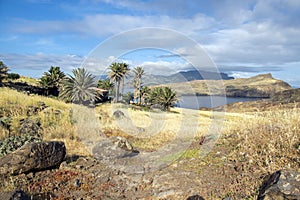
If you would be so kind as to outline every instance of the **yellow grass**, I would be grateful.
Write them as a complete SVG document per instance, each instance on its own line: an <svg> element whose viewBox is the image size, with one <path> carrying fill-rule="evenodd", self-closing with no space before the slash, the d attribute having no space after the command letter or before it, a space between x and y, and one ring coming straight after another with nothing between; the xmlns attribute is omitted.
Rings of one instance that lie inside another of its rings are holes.
<svg viewBox="0 0 300 200"><path fill-rule="evenodd" d="M60 140L65 142L68 153L72 154L87 155L87 150L78 137L78 134L75 129L70 112L73 108L73 105L64 103L64 102L51 98L35 95L31 96L6 88L0 88L0 116L4 116L12 118L11 135L19 135L23 134L18 131L20 125L19 121L28 117L32 119L36 119L41 122L42 132L42 136L44 140ZM47 108L40 112L36 115L32 115L28 116L27 111L30 106L37 106L39 102L43 102L46 104ZM4 128L0 127L0 139L3 139L8 136L8 131Z"/></svg>

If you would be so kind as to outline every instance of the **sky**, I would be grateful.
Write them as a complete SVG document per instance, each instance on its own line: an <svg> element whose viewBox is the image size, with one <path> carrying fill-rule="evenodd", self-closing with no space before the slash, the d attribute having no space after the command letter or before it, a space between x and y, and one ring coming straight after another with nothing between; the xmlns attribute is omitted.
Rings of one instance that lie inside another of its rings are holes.
<svg viewBox="0 0 300 200"><path fill-rule="evenodd" d="M248 77L263 73L272 73L274 77L286 81L294 87L300 87L300 0L294 0L172 0L146 0L142 1L132 0L74 0L70 1L46 0L0 0L0 60L10 67L11 71L24 75L38 78L52 66L59 66L69 74L72 69L84 66L96 74L102 73L113 61L123 61L129 63L131 67L140 66L144 67L148 73L165 75L192 68L224 72L235 77Z"/></svg>

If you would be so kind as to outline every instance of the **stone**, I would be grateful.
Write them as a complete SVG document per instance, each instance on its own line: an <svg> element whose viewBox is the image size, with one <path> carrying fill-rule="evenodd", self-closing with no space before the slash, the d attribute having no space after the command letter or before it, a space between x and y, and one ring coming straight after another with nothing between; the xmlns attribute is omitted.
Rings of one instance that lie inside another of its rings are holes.
<svg viewBox="0 0 300 200"><path fill-rule="evenodd" d="M258 199L261 200L278 200L283 199L281 200L294 199L300 199L300 173L296 171L290 170L280 170L270 175L264 182L260 188L259 193Z"/></svg>
<svg viewBox="0 0 300 200"><path fill-rule="evenodd" d="M113 115L115 119L120 119L125 117L124 113L122 111L118 110L117 110L115 111L114 111Z"/></svg>
<svg viewBox="0 0 300 200"><path fill-rule="evenodd" d="M30 196L25 193L24 191L20 190L13 190L15 191L0 193L0 199L3 200L30 200Z"/></svg>
<svg viewBox="0 0 300 200"><path fill-rule="evenodd" d="M135 150L134 149L130 143L124 138L118 136L111 139L106 138L101 141L97 144L95 146L92 151L95 158L99 160L107 160L120 158L131 157L137 155L139 152Z"/></svg>
<svg viewBox="0 0 300 200"><path fill-rule="evenodd" d="M114 138L113 139L113 140L116 146L118 146L118 147L127 151L131 151L133 150L133 146L129 143L127 139L126 139L122 137L118 136Z"/></svg>
<svg viewBox="0 0 300 200"><path fill-rule="evenodd" d="M15 151L0 158L0 174L6 175L9 174L15 175L28 172L39 171L46 169L55 167L59 165L64 159L66 154L66 148L63 142L52 141L50 142L29 143L24 145L20 148Z"/></svg>

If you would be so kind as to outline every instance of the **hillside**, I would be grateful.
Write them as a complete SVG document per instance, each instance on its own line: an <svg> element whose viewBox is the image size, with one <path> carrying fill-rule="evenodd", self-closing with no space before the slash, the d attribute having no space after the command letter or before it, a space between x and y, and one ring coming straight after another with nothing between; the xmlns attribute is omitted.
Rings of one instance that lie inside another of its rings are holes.
<svg viewBox="0 0 300 200"><path fill-rule="evenodd" d="M212 95L218 95L223 96L225 95L229 97L257 97L268 98L278 92L291 89L293 88L287 83L283 81L279 80L273 78L271 74L263 74L259 75L249 78L240 78L229 80L196 80L185 83L180 83L166 84L172 87L176 91L177 91L179 95L197 95L201 96Z"/></svg>
<svg viewBox="0 0 300 200"><path fill-rule="evenodd" d="M280 110L296 108L300 108L300 88L296 89L293 89L281 91L275 94L270 98L268 99L255 101L245 102L238 102L217 107L212 110L218 111L222 111L225 110L228 112L257 112L275 110Z"/></svg>
<svg viewBox="0 0 300 200"><path fill-rule="evenodd" d="M187 71L181 71L177 73L169 75L170 76L160 75L151 75L153 74L148 75L146 74L143 78L144 85L155 85L173 83L177 83L190 81L199 80L221 80L219 79L225 80L229 80L234 78L227 75L229 74L223 73L219 73L204 71L193 70L189 70Z"/></svg>

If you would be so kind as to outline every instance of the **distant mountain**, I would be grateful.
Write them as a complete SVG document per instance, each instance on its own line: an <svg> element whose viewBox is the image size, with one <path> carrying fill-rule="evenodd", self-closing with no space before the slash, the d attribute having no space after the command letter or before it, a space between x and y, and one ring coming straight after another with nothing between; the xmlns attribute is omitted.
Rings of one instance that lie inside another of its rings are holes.
<svg viewBox="0 0 300 200"><path fill-rule="evenodd" d="M177 73L169 75L170 76L158 75L151 75L153 74L148 75L146 74L143 79L144 85L156 85L172 83L176 83L192 81L197 80L230 80L235 78L228 76L228 74L224 73L220 73L204 71L192 70L188 70L190 71L181 71Z"/></svg>

